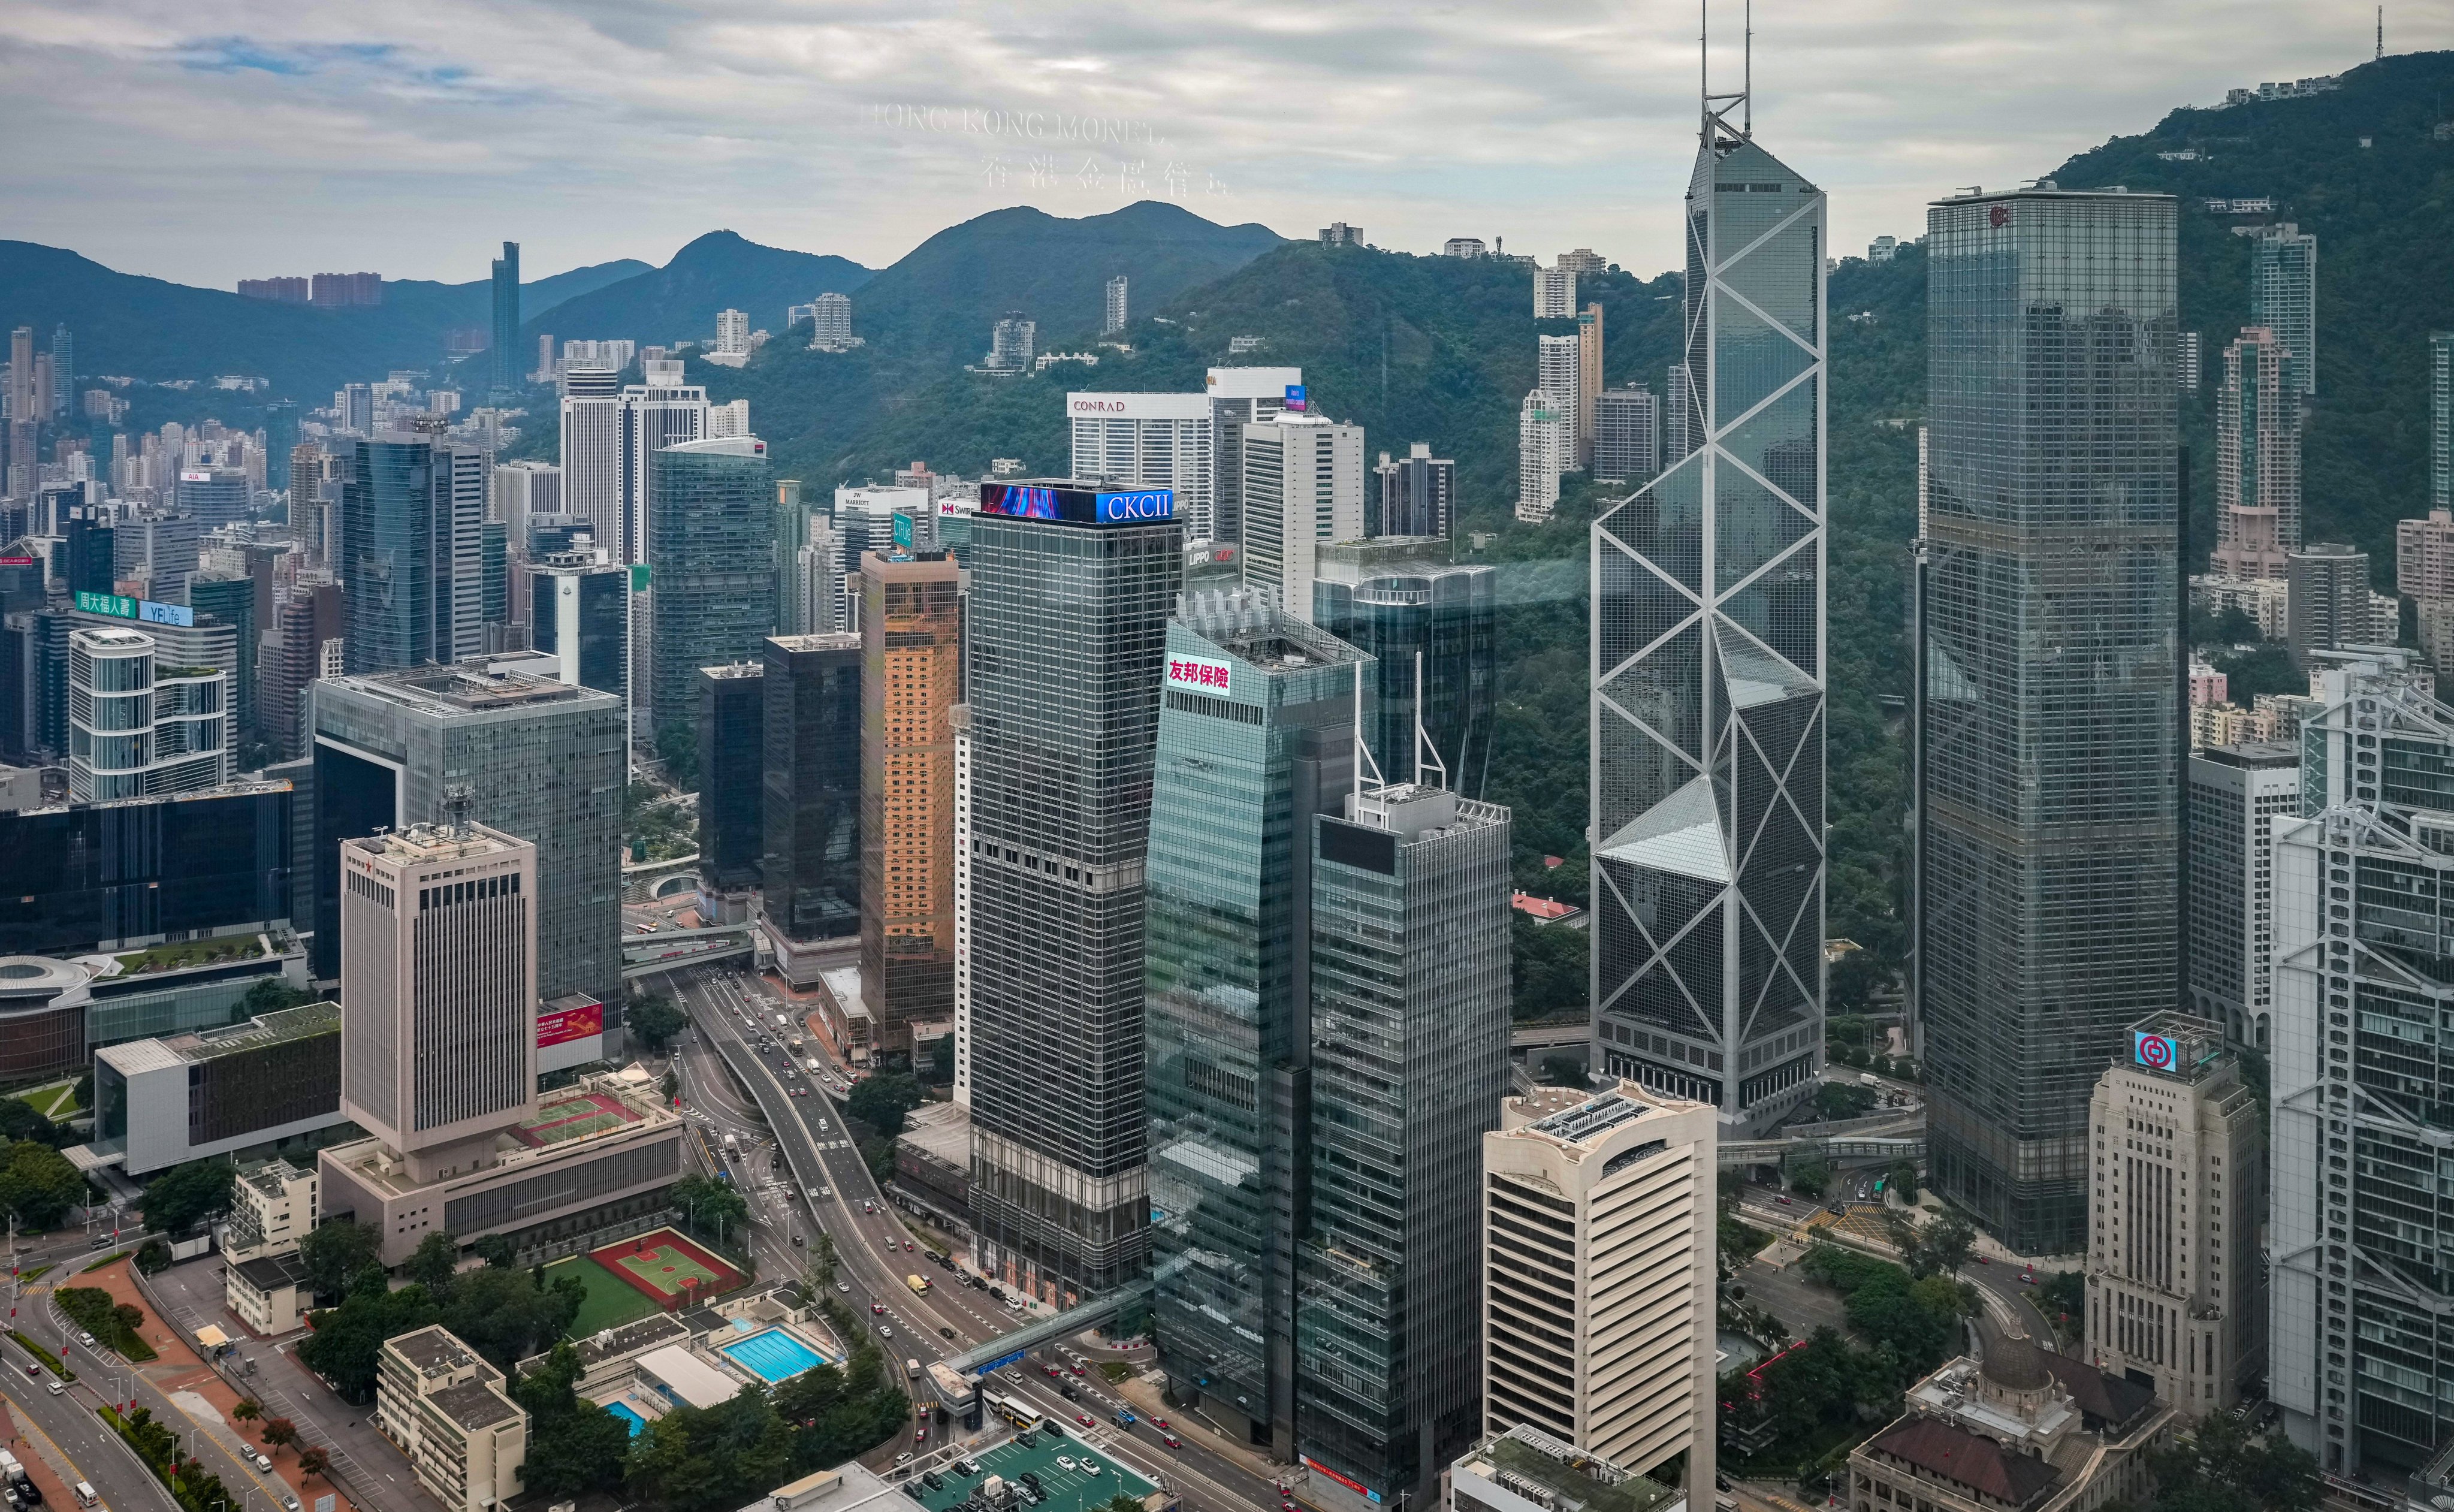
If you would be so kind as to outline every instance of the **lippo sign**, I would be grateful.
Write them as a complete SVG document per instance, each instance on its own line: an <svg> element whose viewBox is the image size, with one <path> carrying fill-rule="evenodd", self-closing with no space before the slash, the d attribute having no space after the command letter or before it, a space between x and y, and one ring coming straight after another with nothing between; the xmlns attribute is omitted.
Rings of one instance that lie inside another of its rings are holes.
<svg viewBox="0 0 2454 1512"><path fill-rule="evenodd" d="M1229 696L1231 686L1232 663L1193 657L1171 655L1167 661L1166 681L1169 686L1194 688L1221 696Z"/></svg>

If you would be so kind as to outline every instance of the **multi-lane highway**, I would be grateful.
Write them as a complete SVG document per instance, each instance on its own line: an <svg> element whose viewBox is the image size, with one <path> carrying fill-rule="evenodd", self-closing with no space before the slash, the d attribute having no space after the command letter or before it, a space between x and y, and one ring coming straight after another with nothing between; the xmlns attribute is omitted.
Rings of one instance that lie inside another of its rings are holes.
<svg viewBox="0 0 2454 1512"><path fill-rule="evenodd" d="M759 1256L795 1273L807 1248L791 1244L795 1232L810 1240L813 1218L837 1250L837 1293L875 1328L889 1358L928 1363L958 1355L1048 1312L1002 1306L962 1271L941 1268L884 1198L847 1134L835 1090L782 1049L766 1045L781 1007L751 978L715 967L663 978L667 991L687 1008L694 1027L676 1057L687 1104L718 1148L726 1132L745 1148L735 1179L754 1193ZM1122 1448L1125 1462L1160 1473L1200 1512L1237 1512L1278 1502L1273 1483L1187 1440L1171 1449L1147 1423L1126 1430L1116 1423L1123 1405L1095 1373L1077 1378L1053 1348L996 1373L997 1391L1023 1399L1075 1436ZM895 1450L932 1457L973 1444L959 1423L937 1426ZM769 1151L782 1155L784 1181L769 1179ZM927 1296L915 1295L904 1279L915 1274L931 1282ZM1064 1372L1061 1382L1044 1373L1050 1364ZM990 1420L981 1433L994 1436L1002 1426ZM914 1389L927 1398L925 1378Z"/></svg>

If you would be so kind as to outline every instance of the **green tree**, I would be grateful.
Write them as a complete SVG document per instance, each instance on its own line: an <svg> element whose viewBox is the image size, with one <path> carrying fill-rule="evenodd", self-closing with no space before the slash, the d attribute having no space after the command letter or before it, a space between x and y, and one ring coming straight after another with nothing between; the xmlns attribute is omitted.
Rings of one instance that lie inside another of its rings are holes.
<svg viewBox="0 0 2454 1512"><path fill-rule="evenodd" d="M472 1246L473 1252L490 1267L506 1268L513 1266L516 1260L516 1248L508 1235L493 1234L479 1237Z"/></svg>
<svg viewBox="0 0 2454 1512"><path fill-rule="evenodd" d="M376 1263L382 1236L375 1226L348 1221L326 1222L300 1239L299 1253L311 1287L319 1298L337 1299L350 1289L353 1279L363 1270Z"/></svg>
<svg viewBox="0 0 2454 1512"><path fill-rule="evenodd" d="M319 1446L307 1445L300 1448L297 1454L297 1462L302 1478L315 1478L324 1476L331 1464L330 1452Z"/></svg>
<svg viewBox="0 0 2454 1512"><path fill-rule="evenodd" d="M927 1079L932 1084L946 1085L952 1082L955 1069L954 1051L954 1038L951 1034L939 1036L931 1042Z"/></svg>
<svg viewBox="0 0 2454 1512"><path fill-rule="evenodd" d="M251 1018L292 1008L314 1000L313 995L293 986L281 977L263 978L250 988L241 1000L239 1018Z"/></svg>
<svg viewBox="0 0 2454 1512"><path fill-rule="evenodd" d="M746 1384L733 1400L709 1409L680 1407L651 1422L632 1442L625 1465L625 1482L632 1494L659 1502L674 1512L730 1512L791 1479L795 1436L761 1387Z"/></svg>
<svg viewBox="0 0 2454 1512"><path fill-rule="evenodd" d="M441 1322L473 1348L507 1372L523 1360L545 1350L566 1333L585 1298L585 1286L574 1277L564 1277L548 1285L541 1267L528 1271L491 1266L454 1276L441 1300Z"/></svg>
<svg viewBox="0 0 2454 1512"><path fill-rule="evenodd" d="M414 1282L392 1291L379 1268L370 1266L358 1270L341 1305L314 1314L312 1330L297 1344L297 1358L348 1400L361 1404L372 1400L383 1342L389 1339L440 1321L441 1310L423 1285Z"/></svg>
<svg viewBox="0 0 2454 1512"><path fill-rule="evenodd" d="M59 1223L72 1207L85 1202L89 1189L86 1180L57 1149L49 1144L22 1139L0 1151L0 1212L13 1213L24 1227L34 1230L48 1229Z"/></svg>
<svg viewBox="0 0 2454 1512"><path fill-rule="evenodd" d="M892 1137L904 1130L907 1114L926 1100L925 1091L916 1079L902 1073L878 1073L858 1081L845 1100L845 1112L883 1136Z"/></svg>
<svg viewBox="0 0 2454 1512"><path fill-rule="evenodd" d="M158 1239L149 1239L140 1245L134 1257L134 1264L141 1273L148 1276L156 1275L172 1263L169 1247Z"/></svg>
<svg viewBox="0 0 2454 1512"><path fill-rule="evenodd" d="M731 1184L694 1173L683 1177L671 1188L671 1201L684 1210L687 1224L694 1234L724 1237L739 1233L747 1222L748 1211L745 1200Z"/></svg>
<svg viewBox="0 0 2454 1512"><path fill-rule="evenodd" d="M1842 1082L1823 1081L1819 1083L1813 1096L1812 1104L1819 1118L1829 1120L1838 1120L1863 1117L1876 1107L1879 1096L1872 1088Z"/></svg>
<svg viewBox="0 0 2454 1512"><path fill-rule="evenodd" d="M1582 1087L1585 1083L1584 1060L1579 1057L1564 1054L1546 1056L1542 1062L1542 1080L1544 1084L1556 1087Z"/></svg>
<svg viewBox="0 0 2454 1512"><path fill-rule="evenodd" d="M22 1099L0 1099L0 1139L10 1141L25 1140L50 1144L56 1147L67 1141L63 1137L66 1131Z"/></svg>
<svg viewBox="0 0 2454 1512"><path fill-rule="evenodd" d="M235 1179L235 1166L225 1159L183 1162L147 1184L140 1202L148 1223L174 1236L191 1232L201 1223L229 1210Z"/></svg>
<svg viewBox="0 0 2454 1512"><path fill-rule="evenodd" d="M2243 1412L2216 1412L2167 1443L2149 1450L2146 1461L2157 1490L2149 1506L2156 1512L2315 1512L2323 1488L2317 1461L2278 1434L2258 1432Z"/></svg>
<svg viewBox="0 0 2454 1512"><path fill-rule="evenodd" d="M573 1389L583 1369L576 1351L568 1341L557 1342L536 1370L513 1382L512 1394L532 1418L524 1480L529 1492L550 1499L572 1499L593 1492L608 1492L619 1485L630 1441L627 1425L605 1408L577 1397Z"/></svg>
<svg viewBox="0 0 2454 1512"><path fill-rule="evenodd" d="M626 1011L624 1021L626 1029L653 1053L663 1054L689 1022L687 1016L671 998L657 994L647 994L632 1003Z"/></svg>
<svg viewBox="0 0 2454 1512"><path fill-rule="evenodd" d="M1585 930L1540 923L1513 909L1510 917L1512 967L1512 1018L1519 1021L1582 1015L1588 997L1589 933Z"/></svg>
<svg viewBox="0 0 2454 1512"><path fill-rule="evenodd" d="M1793 1191L1811 1198L1820 1199L1828 1188L1832 1179L1832 1173L1829 1166L1820 1161L1813 1161L1802 1165L1790 1173L1789 1183Z"/></svg>
<svg viewBox="0 0 2454 1512"><path fill-rule="evenodd" d="M1903 1203L1915 1205L1920 1196L1918 1172L1913 1161L1903 1159L1894 1164L1886 1174L1886 1185L1888 1193L1897 1194Z"/></svg>
<svg viewBox="0 0 2454 1512"><path fill-rule="evenodd" d="M402 1268L402 1273L410 1280L423 1284L438 1300L445 1296L453 1283L459 1258L459 1243L455 1237L445 1230L427 1233Z"/></svg>

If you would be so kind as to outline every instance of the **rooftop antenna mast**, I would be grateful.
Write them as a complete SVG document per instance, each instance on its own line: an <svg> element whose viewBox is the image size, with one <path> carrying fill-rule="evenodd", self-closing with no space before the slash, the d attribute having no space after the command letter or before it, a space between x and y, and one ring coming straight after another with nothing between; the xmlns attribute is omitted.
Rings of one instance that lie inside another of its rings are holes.
<svg viewBox="0 0 2454 1512"><path fill-rule="evenodd" d="M1700 0L1700 91L1701 98L1701 136L1706 146L1724 151L1751 138L1752 0L1748 0L1744 8L1744 43L1742 52L1742 90L1734 93L1716 93L1711 91L1709 72L1709 0ZM1735 124L1728 118L1735 112L1740 118Z"/></svg>

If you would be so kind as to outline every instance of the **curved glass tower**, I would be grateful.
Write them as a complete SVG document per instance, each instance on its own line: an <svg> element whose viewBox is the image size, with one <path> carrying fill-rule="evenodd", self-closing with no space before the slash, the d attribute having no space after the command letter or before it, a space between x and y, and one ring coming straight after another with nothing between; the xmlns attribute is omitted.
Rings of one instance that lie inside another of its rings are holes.
<svg viewBox="0 0 2454 1512"><path fill-rule="evenodd" d="M1743 95L1710 99L1686 201L1685 402L1672 407L1676 463L1645 488L1599 514L1594 526L1592 665L1593 1011L1597 1068L1720 1107L1724 1121L1760 1129L1811 1092L1821 1052L1824 783L1823 428L1825 196L1729 119Z"/></svg>

